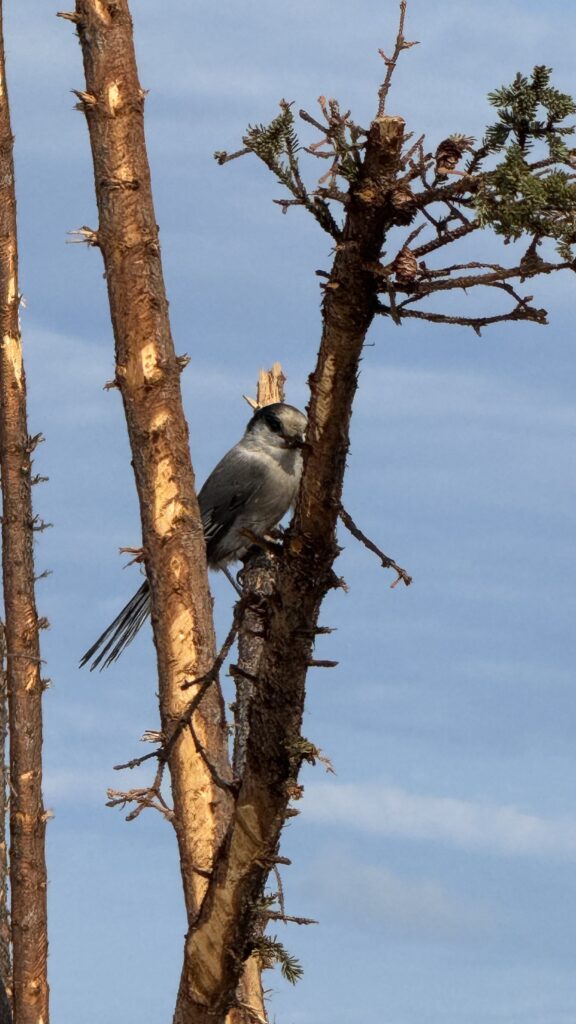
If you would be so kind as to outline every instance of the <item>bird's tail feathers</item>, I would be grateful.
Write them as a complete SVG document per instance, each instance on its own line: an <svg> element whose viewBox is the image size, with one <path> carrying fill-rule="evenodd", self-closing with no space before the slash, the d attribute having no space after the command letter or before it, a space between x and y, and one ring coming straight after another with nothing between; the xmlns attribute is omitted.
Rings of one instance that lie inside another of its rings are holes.
<svg viewBox="0 0 576 1024"><path fill-rule="evenodd" d="M126 647L133 639L150 612L150 601L149 584L147 579L128 603L87 652L83 655L79 667L83 667L92 660L90 671L100 667L100 671L107 667L120 656Z"/></svg>

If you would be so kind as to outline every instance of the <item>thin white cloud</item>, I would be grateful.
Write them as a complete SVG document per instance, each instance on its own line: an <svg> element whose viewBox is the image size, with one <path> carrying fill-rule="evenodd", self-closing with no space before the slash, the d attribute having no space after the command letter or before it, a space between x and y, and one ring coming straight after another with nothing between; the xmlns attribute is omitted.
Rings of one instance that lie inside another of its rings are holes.
<svg viewBox="0 0 576 1024"><path fill-rule="evenodd" d="M568 817L546 818L531 814L512 806L417 794L389 785L319 784L308 787L306 793L306 815L313 821L352 828L406 840L434 842L472 850L514 857L536 856L570 858L576 856L576 818Z"/></svg>
<svg viewBox="0 0 576 1024"><path fill-rule="evenodd" d="M104 803L107 788L116 784L117 788L122 788L114 776L114 772L109 769L87 769L70 771L63 769L54 769L46 771L44 775L43 787L45 804L49 807L55 806L57 811L58 805L69 802L86 801L90 803Z"/></svg>
<svg viewBox="0 0 576 1024"><path fill-rule="evenodd" d="M361 864L345 856L340 857L332 852L322 865L318 864L307 877L307 886L310 890L310 899L326 905L326 910L322 909L322 917L332 909L338 914L365 924L375 923L387 933L400 937L452 940L492 928L498 919L497 911L487 904L483 905L461 900L436 881L403 877L384 866L371 864Z"/></svg>
<svg viewBox="0 0 576 1024"><path fill-rule="evenodd" d="M540 429L576 429L576 411L573 404L559 400L558 395L547 395L545 390L507 381L472 369L469 373L451 369L429 370L418 368L374 367L361 379L361 400L370 415L379 419L399 418L432 419L437 423L446 419L452 422L455 416L465 416L467 420L475 419L501 427L502 423L521 424L536 418Z"/></svg>
<svg viewBox="0 0 576 1024"><path fill-rule="evenodd" d="M82 428L89 422L118 420L120 405L103 386L114 376L114 350L111 332L100 345L82 336L47 330L32 322L24 325L24 345L27 362L28 390L36 408L41 410L37 415L42 418L44 404L49 408L51 424L78 422L78 407L82 408ZM196 403L205 398L211 402L214 395L238 400L238 406L243 418L249 417L248 407L240 401L240 388L235 375L207 363L202 365L194 358L191 368L183 379L185 393ZM251 381L248 371L245 375L245 389L250 390ZM177 347L182 350L183 344Z"/></svg>
<svg viewBox="0 0 576 1024"><path fill-rule="evenodd" d="M99 768L75 768L71 770L60 768L51 768L44 773L43 788L45 804L49 807L54 807L57 814L58 807L67 804L85 803L89 805L103 805L107 798L107 789L126 791L140 786L144 787L150 783L150 770L146 773L143 767L131 771L117 772L110 766L103 766Z"/></svg>

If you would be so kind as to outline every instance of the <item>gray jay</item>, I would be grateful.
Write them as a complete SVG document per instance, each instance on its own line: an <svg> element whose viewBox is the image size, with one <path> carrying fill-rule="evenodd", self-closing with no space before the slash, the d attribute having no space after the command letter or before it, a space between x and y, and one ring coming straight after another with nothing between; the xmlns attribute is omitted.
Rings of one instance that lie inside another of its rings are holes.
<svg viewBox="0 0 576 1024"><path fill-rule="evenodd" d="M252 545L246 530L261 537L277 526L296 500L302 469L302 449L307 421L303 413L291 405L276 403L258 409L252 417L241 440L225 455L208 477L198 495L198 500L206 544L208 568L227 571L227 565L242 558ZM116 618L81 659L81 668L95 656L90 669L107 667L118 657L134 637L150 612L150 597L149 584L147 579Z"/></svg>

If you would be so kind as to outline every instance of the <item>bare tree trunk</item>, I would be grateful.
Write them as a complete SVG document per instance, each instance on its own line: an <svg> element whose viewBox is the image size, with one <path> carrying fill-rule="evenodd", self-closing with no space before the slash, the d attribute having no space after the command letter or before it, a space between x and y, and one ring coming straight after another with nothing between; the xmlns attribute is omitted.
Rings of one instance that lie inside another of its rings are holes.
<svg viewBox="0 0 576 1024"><path fill-rule="evenodd" d="M253 679L258 677L260 660L264 639L258 606L262 598L272 594L274 575L268 558L264 555L249 562L243 573L243 597L246 605L238 638L238 669L235 680L236 690L234 717L235 726L233 767L235 780L241 780L244 768L249 727L250 706L254 695ZM253 953L245 960L242 975L236 991L236 1007L229 1012L226 1024L252 1024L256 1021L264 1022L268 1020L264 999L262 980L262 964L258 953ZM285 378L279 363L275 363L269 372L260 371L258 382L256 402L249 402L256 408L283 401ZM254 921L253 938L256 942L266 929L266 917Z"/></svg>
<svg viewBox="0 0 576 1024"><path fill-rule="evenodd" d="M164 737L170 737L197 688L182 690L182 684L205 674L214 663L215 647L203 532L197 504L187 428L182 406L179 378L183 363L175 356L169 321L143 127L144 93L138 81L128 0L76 0L76 13L63 15L77 24L84 61L87 91L78 93L90 132L99 220L97 232L82 229L85 238L102 249L116 346L116 384L122 392L141 512L145 564L151 590L153 628L158 660L161 723ZM193 927L204 896L215 853L223 837L230 814L231 796L213 777L230 778L224 710L220 689L215 681L195 713L194 734L207 757L202 757L190 729L181 730L169 758L174 806L174 814L189 927Z"/></svg>
<svg viewBox="0 0 576 1024"><path fill-rule="evenodd" d="M7 679L9 706L10 760L11 903L14 964L14 1016L17 1024L48 1024L47 939L47 881L45 859L45 815L42 798L42 683L40 673L39 621L36 609L34 587L33 534L34 524L31 495L31 453L35 445L27 430L26 391L19 321L19 298L13 147L6 82L2 21L0 16L0 307L1 329L0 362L0 462L2 482L2 559L7 651Z"/></svg>
<svg viewBox="0 0 576 1024"><path fill-rule="evenodd" d="M0 1024L11 1024L12 974L10 917L8 903L8 879L9 872L7 838L7 823L9 806L8 795L7 746L8 720L8 698L6 668L6 640L4 623L0 622Z"/></svg>
<svg viewBox="0 0 576 1024"><path fill-rule="evenodd" d="M223 1019L233 999L242 963L248 953L258 915L258 906L270 868L274 864L289 801L299 797L298 773L303 759L310 757L310 747L301 737L305 679L311 658L321 602L329 589L338 583L331 568L337 554L336 529L349 435L349 422L364 338L377 309L377 286L370 267L378 259L387 229L393 224L396 213L389 199L399 163L404 127L402 118L380 117L370 127L362 171L352 187L342 242L338 245L324 307L324 329L316 369L311 379L312 399L309 410L308 450L292 536L287 537L281 569L273 574L272 593L259 617L264 638L249 708L241 785L228 835L222 847L196 927L187 940L188 949L175 1020L212 1024Z"/></svg>

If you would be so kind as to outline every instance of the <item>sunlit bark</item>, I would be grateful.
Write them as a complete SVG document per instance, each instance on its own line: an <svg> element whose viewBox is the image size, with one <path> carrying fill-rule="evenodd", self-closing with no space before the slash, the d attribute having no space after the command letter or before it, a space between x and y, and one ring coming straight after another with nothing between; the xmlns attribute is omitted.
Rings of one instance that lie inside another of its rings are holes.
<svg viewBox="0 0 576 1024"><path fill-rule="evenodd" d="M18 263L13 148L5 70L4 46L0 3L0 461L2 485L2 554L10 744L10 860L14 1017L16 1024L48 1024L47 939L47 883L45 857L45 815L42 798L42 682L40 672L39 622L35 603L34 580L31 454L37 440L29 438L27 424L26 389L19 318Z"/></svg>

